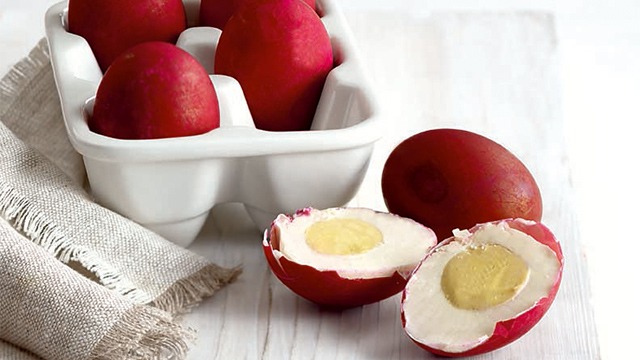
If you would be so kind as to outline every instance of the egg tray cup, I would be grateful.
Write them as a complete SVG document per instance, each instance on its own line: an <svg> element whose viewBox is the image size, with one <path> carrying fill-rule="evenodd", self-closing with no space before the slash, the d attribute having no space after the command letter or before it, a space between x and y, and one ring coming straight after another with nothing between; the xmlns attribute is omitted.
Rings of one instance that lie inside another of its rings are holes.
<svg viewBox="0 0 640 360"><path fill-rule="evenodd" d="M195 136L145 140L123 140L103 136L90 130L86 121L92 114L93 102L97 88L103 75L86 39L66 31L67 3L63 2L54 5L46 12L45 25L53 69L68 137L75 150L82 155L92 193L97 202L160 234L178 245L186 247L196 238L210 211L215 205L229 202L242 203L258 229L266 229L278 213L290 213L299 208L310 206L324 208L344 205L354 197L366 173L375 142L381 137L384 131L378 104L363 71L350 31L334 0L317 0L317 10L331 38L336 66L328 75L311 129L307 131L273 132L256 129L239 83L231 77L212 74L214 54L221 31L215 28L193 26L198 16L199 0L184 0L189 26L181 35L177 45L192 54L207 70L218 94L221 120L220 128Z"/></svg>

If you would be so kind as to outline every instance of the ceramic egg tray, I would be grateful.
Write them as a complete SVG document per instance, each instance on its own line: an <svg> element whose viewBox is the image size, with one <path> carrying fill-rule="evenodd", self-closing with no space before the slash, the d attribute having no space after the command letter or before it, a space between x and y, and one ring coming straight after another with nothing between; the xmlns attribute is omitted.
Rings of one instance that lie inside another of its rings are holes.
<svg viewBox="0 0 640 360"><path fill-rule="evenodd" d="M99 203L145 226L181 246L188 246L197 235L214 205L230 202L242 203L258 228L266 228L277 214L309 206L323 208L344 205L355 195L365 175L375 142L382 136L383 130L379 107L361 67L351 34L334 0L317 0L317 8L332 40L336 67L329 73L310 131L272 132L256 129L239 83L229 76L210 75L219 97L221 127L198 136L145 140L125 140L106 137L90 131L86 121L92 114L93 101L102 73L88 44L84 39L66 30L66 1L50 7L46 15L45 24L55 78L70 143L83 157L92 193ZM221 32L216 28L191 26L181 34L177 45L194 55L212 75L214 50ZM184 0L188 21L192 26L197 19L199 1Z"/></svg>

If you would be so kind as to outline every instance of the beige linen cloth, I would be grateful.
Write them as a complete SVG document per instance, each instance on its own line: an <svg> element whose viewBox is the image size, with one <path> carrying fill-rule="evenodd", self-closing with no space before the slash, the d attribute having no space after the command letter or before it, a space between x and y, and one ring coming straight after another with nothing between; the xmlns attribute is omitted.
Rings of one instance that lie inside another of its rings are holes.
<svg viewBox="0 0 640 360"><path fill-rule="evenodd" d="M223 268L169 242L158 235L93 202L89 194L82 189L85 176L82 160L67 140L49 59L46 41L42 40L25 59L16 65L0 82L0 340L0 358L17 359L43 358L48 359L115 359L184 358L195 334L177 322L173 316L186 311L236 278L240 270Z"/></svg>

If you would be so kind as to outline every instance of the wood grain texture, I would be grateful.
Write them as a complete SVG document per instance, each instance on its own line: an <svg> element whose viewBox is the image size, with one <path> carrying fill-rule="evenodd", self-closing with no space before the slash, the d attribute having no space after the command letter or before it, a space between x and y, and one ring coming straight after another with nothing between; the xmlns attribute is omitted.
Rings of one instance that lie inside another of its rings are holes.
<svg viewBox="0 0 640 360"><path fill-rule="evenodd" d="M589 281L580 244L573 193L564 140L558 69L558 50L553 17L545 13L529 12L479 13L442 12L426 17L372 12L346 14L389 124L389 134L378 143L362 188L350 205L385 210L379 184L381 171L387 154L403 139L422 130L441 127L463 128L488 136L508 148L526 164L537 180L543 194L544 208L543 222L556 234L563 247L566 262L563 282L556 301L542 321L529 333L511 345L476 359L596 359L600 357L590 301ZM240 205L226 205L215 208L204 230L192 249L223 265L243 264L244 272L238 281L185 317L184 322L199 330L199 340L189 359L422 359L430 356L410 342L401 329L399 315L399 295L379 303L340 312L324 311L294 295L270 274L262 253L260 232L254 228Z"/></svg>

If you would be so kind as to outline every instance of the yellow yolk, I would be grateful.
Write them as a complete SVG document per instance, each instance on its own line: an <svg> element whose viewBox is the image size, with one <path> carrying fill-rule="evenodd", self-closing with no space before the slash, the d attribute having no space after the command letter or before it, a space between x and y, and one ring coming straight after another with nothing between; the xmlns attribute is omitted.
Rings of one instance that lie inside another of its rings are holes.
<svg viewBox="0 0 640 360"><path fill-rule="evenodd" d="M367 252L382 243L382 234L380 230L371 224L355 218L336 218L313 223L305 232L305 239L310 248L319 253L334 255L352 255Z"/></svg>
<svg viewBox="0 0 640 360"><path fill-rule="evenodd" d="M507 302L517 294L527 282L530 270L526 262L520 257L513 253L503 246L493 244L469 248L449 260L443 271L441 286L447 300L457 308L471 310L483 310Z"/></svg>

